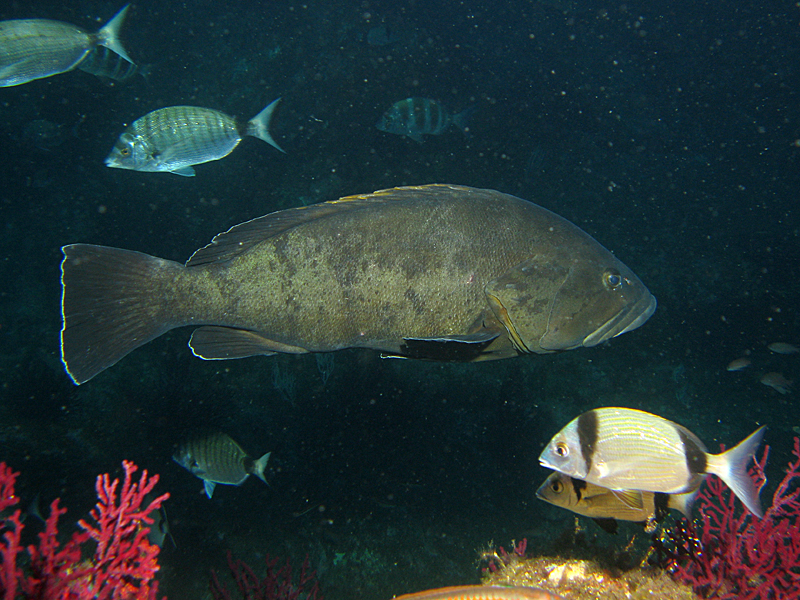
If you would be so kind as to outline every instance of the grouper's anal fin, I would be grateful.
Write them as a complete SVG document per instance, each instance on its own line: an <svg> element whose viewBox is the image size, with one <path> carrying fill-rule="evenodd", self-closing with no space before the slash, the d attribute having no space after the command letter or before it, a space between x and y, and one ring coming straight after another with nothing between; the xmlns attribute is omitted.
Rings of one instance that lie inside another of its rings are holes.
<svg viewBox="0 0 800 600"><path fill-rule="evenodd" d="M208 360L222 360L242 358L260 355L270 355L278 353L288 353L295 354L308 353L306 349L281 343L264 337L256 332L228 327L212 326L203 326L194 331L190 339L189 346L196 357Z"/></svg>
<svg viewBox="0 0 800 600"><path fill-rule="evenodd" d="M477 359L498 336L499 332L491 331L482 331L466 335L444 336L432 338L404 338L400 348L399 356L405 358L424 359L440 361L463 362L469 362Z"/></svg>

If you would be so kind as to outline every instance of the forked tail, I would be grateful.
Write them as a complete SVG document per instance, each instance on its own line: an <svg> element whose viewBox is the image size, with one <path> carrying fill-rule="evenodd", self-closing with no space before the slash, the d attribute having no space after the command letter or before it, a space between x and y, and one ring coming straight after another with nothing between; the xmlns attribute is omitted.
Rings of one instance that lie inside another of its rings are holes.
<svg viewBox="0 0 800 600"><path fill-rule="evenodd" d="M62 305L61 355L66 371L77 385L84 383L125 356L130 352L178 325L172 319L167 305L168 295L163 292L165 277L176 274L175 269L183 269L182 265L136 252L101 246L75 244L62 247L64 258L61 265Z"/></svg>

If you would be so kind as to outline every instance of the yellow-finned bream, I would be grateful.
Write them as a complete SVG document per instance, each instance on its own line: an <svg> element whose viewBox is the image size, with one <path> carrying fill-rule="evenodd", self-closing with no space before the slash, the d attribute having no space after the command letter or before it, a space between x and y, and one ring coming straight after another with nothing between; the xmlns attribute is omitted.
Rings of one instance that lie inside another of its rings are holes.
<svg viewBox="0 0 800 600"><path fill-rule="evenodd" d="M126 60L133 63L117 37L130 5L126 5L104 26L96 33L91 33L69 23L43 19L30 19L10 20L0 22L0 87L7 87L19 85L35 80L70 71L76 68L96 46L104 46L118 54Z"/></svg>
<svg viewBox="0 0 800 600"><path fill-rule="evenodd" d="M607 530L615 528L616 520L644 522L648 531L652 530L670 508L678 510L691 519L691 507L699 491L699 487L690 492L681 494L668 494L657 492L648 492L614 491L564 474L556 471L551 473L536 491L537 498L580 515L595 519L600 526Z"/></svg>
<svg viewBox="0 0 800 600"><path fill-rule="evenodd" d="M241 485L252 473L267 484L264 472L271 453L266 453L255 461L234 440L224 433L213 433L208 435L194 437L183 444L173 456L173 460L203 481L205 494L211 499L216 484Z"/></svg>
<svg viewBox="0 0 800 600"><path fill-rule="evenodd" d="M610 407L591 410L574 419L552 438L539 457L540 464L569 476L613 490L632 490L678 494L690 492L698 488L706 474L717 474L752 513L760 518L763 514L758 497L758 491L747 471L755 451L763 438L765 427L761 427L735 447L718 455L710 454L701 440L686 428L656 415L635 409Z"/></svg>
<svg viewBox="0 0 800 600"><path fill-rule="evenodd" d="M628 267L577 226L537 205L497 191L447 185L430 185L392 189L279 212L237 225L194 253L185 266L136 252L82 244L65 246L62 264L62 360L74 383L82 384L136 348L176 327L196 325L189 347L203 359L229 359L278 353L328 352L346 348L369 348L408 358L468 362L594 346L642 325L656 309L656 300Z"/></svg>
<svg viewBox="0 0 800 600"><path fill-rule="evenodd" d="M194 165L221 159L231 153L246 135L256 137L283 151L271 137L268 129L272 114L280 99L272 102L257 115L245 124L239 124L234 118L213 109L190 106L172 106L153 111L134 121L120 136L104 164L110 167L146 172L168 172L184 176L195 176Z"/></svg>

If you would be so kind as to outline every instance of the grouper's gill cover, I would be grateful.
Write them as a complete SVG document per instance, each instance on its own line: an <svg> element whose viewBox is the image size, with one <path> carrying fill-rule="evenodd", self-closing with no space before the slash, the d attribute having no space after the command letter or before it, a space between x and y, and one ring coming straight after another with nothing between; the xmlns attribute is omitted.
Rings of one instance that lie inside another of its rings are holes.
<svg viewBox="0 0 800 600"><path fill-rule="evenodd" d="M510 337L518 351L539 353L593 346L639 326L652 315L656 307L656 300L633 272L589 236L576 240L556 235L551 242L555 249L555 258L553 253L534 256L487 284L486 291L489 302L497 318L507 329Z"/></svg>
<svg viewBox="0 0 800 600"><path fill-rule="evenodd" d="M217 360L278 353L326 352L350 347L371 348L390 355L433 360L468 361L502 359L525 353L545 353L595 344L641 325L655 309L655 299L633 273L590 236L570 222L535 204L500 192L449 185L430 185L392 189L274 213L233 227L194 254L186 265L134 252L83 244L65 245L62 266L62 361L75 383L83 383L136 348L171 329L189 325L196 327L189 345L198 357Z"/></svg>

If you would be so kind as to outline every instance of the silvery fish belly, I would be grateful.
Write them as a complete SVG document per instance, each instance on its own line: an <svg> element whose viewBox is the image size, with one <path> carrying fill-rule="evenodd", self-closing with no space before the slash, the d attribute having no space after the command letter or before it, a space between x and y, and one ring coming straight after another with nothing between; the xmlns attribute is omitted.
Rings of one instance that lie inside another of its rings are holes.
<svg viewBox="0 0 800 600"><path fill-rule="evenodd" d="M119 138L106 161L107 166L146 172L176 172L180 174L192 174L191 166L219 159L226 156L238 145L242 138L235 120L230 116L212 109L189 106L174 106L156 110L134 121Z"/></svg>
<svg viewBox="0 0 800 600"><path fill-rule="evenodd" d="M64 247L62 267L62 360L76 384L86 381L134 349L172 328L196 324L190 345L196 355L206 359L226 359L273 353L327 352L350 347L373 348L392 356L449 361L501 359L527 353L546 353L596 345L642 325L655 310L656 301L635 274L604 247L572 223L533 203L495 191L446 184L392 189L274 213L231 228L198 251L184 265L129 251L79 244Z"/></svg>

